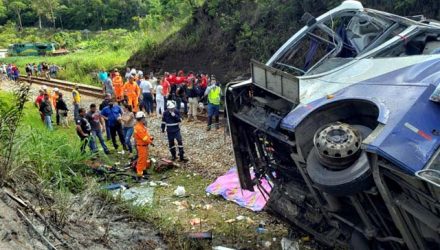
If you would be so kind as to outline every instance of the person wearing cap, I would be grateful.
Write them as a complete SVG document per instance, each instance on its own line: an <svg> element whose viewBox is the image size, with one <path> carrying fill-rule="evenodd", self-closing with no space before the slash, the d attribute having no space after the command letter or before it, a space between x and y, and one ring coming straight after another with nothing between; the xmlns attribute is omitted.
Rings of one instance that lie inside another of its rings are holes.
<svg viewBox="0 0 440 250"><path fill-rule="evenodd" d="M74 119L77 120L79 116L79 110L80 106L81 98L79 91L79 86L77 85L76 84L72 92L73 101L74 111Z"/></svg>
<svg viewBox="0 0 440 250"><path fill-rule="evenodd" d="M123 79L120 74L119 72L116 72L114 77L112 81L113 83L113 87L116 100L119 104L123 99L123 90L124 84Z"/></svg>
<svg viewBox="0 0 440 250"><path fill-rule="evenodd" d="M177 147L179 151L179 157L180 161L185 162L189 161L184 156L184 149L183 142L180 130L181 117L179 113L176 109L176 105L175 101L167 101L167 109L164 113L162 119L161 130L163 134L166 128L169 145L169 150L171 154L173 162L176 158L176 152L175 139L179 145Z"/></svg>
<svg viewBox="0 0 440 250"><path fill-rule="evenodd" d="M51 92L50 91L46 85L44 85L43 84L42 89L44 93L44 94L48 94L50 98L51 95Z"/></svg>
<svg viewBox="0 0 440 250"><path fill-rule="evenodd" d="M216 81L214 77L212 77L211 84L206 90L204 94L204 95L208 97L208 120L207 131L210 131L212 126L212 122L213 116L215 119L215 126L218 131L219 127L219 113L221 98L221 89L218 82Z"/></svg>
<svg viewBox="0 0 440 250"><path fill-rule="evenodd" d="M125 94L128 98L128 104L132 106L134 112L137 112L139 108L139 99L140 91L139 87L135 81L135 77L136 76L132 75L129 77L129 81L126 83L125 84L123 88L124 96Z"/></svg>
<svg viewBox="0 0 440 250"><path fill-rule="evenodd" d="M54 109L55 109L56 113L56 124L59 125L60 125L60 118L59 113L57 108L56 110L56 105L59 97L59 93L60 93L58 88L54 88L53 91L53 93L51 97L52 104Z"/></svg>
<svg viewBox="0 0 440 250"><path fill-rule="evenodd" d="M136 113L136 119L137 121L134 127L134 136L136 144L138 155L136 167L137 176L142 177L144 172L150 167L149 152L148 146L152 143L154 139L149 133L147 129L146 122L146 118L145 114L141 111Z"/></svg>

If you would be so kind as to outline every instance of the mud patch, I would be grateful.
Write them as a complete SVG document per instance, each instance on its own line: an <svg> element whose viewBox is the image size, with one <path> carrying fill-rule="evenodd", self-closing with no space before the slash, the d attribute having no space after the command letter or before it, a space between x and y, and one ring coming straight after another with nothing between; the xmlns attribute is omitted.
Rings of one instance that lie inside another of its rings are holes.
<svg viewBox="0 0 440 250"><path fill-rule="evenodd" d="M60 210L58 205L52 206L41 206L45 201L41 201L42 194L36 196L33 192L19 191L25 195L18 196L16 191L6 190L25 202L18 202L5 193L5 190L0 190L0 221L2 225L0 232L0 249L47 249L53 246L59 249L166 249L166 246L156 231L152 229L151 225L144 221L133 219L131 215L116 204L90 194L70 197L64 211ZM64 214L64 220L60 220L60 213Z"/></svg>

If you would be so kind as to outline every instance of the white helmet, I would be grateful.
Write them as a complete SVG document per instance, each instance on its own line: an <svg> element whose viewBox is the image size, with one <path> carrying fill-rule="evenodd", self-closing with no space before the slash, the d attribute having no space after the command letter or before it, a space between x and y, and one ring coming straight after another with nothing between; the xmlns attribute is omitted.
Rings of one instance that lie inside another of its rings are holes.
<svg viewBox="0 0 440 250"><path fill-rule="evenodd" d="M43 85L42 88L43 90L47 90L49 88L45 85Z"/></svg>
<svg viewBox="0 0 440 250"><path fill-rule="evenodd" d="M54 88L54 92L58 92L60 90L58 88Z"/></svg>
<svg viewBox="0 0 440 250"><path fill-rule="evenodd" d="M138 112L137 112L135 117L137 118L135 119L139 119L146 118L146 116L144 112L140 111Z"/></svg>
<svg viewBox="0 0 440 250"><path fill-rule="evenodd" d="M167 101L167 109L172 109L176 107L176 102L171 100L169 101Z"/></svg>

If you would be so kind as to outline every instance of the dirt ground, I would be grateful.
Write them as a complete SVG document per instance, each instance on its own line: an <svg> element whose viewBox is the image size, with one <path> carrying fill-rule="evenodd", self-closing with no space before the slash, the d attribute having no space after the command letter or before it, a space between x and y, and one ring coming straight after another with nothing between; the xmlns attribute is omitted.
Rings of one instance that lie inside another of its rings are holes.
<svg viewBox="0 0 440 250"><path fill-rule="evenodd" d="M68 218L62 228L55 228L53 233L44 222L54 218L47 218L46 216L52 214L39 207L35 208L35 211L31 209L32 203L37 203L35 199L36 194L26 193L35 202L28 202L26 198L20 197L28 207L25 207L5 193L15 193L14 191L3 189L0 192L0 223L2 226L0 229L0 249L50 249L54 247L58 249L167 249L167 247L158 234L148 223L140 221L132 220L127 212L110 203L106 204L100 199L95 199L95 202L84 202L84 199L90 199L85 196L77 197L77 201L68 211ZM39 217L37 213L41 214L44 217ZM52 229L54 224L50 223ZM44 236L47 240L42 239Z"/></svg>
<svg viewBox="0 0 440 250"><path fill-rule="evenodd" d="M18 192L42 210L43 216L59 222L58 214L65 214L61 234L70 247L76 249L158 249L167 248L166 244L157 234L163 235L167 243L175 241L168 235L164 235L164 231L172 232L173 228L184 228L185 232L179 232L184 235L188 232L196 232L202 230L211 230L214 234L216 245L225 245L238 248L257 249L262 239L258 239L255 230L259 222L264 221L267 229L270 233L265 236L264 241L270 241L272 245L271 249L279 249L279 242L287 233L287 227L266 213L255 213L220 198L206 196L204 189L219 176L228 171L235 163L230 138L225 133L223 120L222 129L207 132L205 121L191 122L184 120L181 126L186 156L191 160L186 164L181 164L176 170L170 171L164 175L155 175L151 177L157 181L166 176L169 187L157 187L155 200L159 205L152 208L159 211L151 211L151 215L160 222L154 226L139 219L133 219L132 213L119 204L101 197L95 197L90 194L83 194L69 198L68 211L60 211L55 208L51 209L45 208L50 202L46 204L41 204L45 197L39 196L38 187L25 186ZM47 248L40 238L15 212L17 205L8 198L0 202L0 215L8 214L5 225L0 232L0 238L10 239L14 237L20 240L1 241L0 249L3 249L1 244L7 244L8 248L39 249ZM150 155L156 159L169 158L168 144L166 134L161 133L160 128L161 120L153 116L148 118L148 125L150 134L155 137L154 147L150 147ZM177 211L172 194L177 185L186 186L189 198L182 200L175 200L189 203L190 208ZM121 155L114 151L111 142L106 143L113 152L107 165L116 163L125 164L128 160L128 155ZM189 223L191 218L199 217L208 218L202 227L192 227ZM98 104L102 101L95 98L82 97L82 106L87 107L92 103ZM235 218L240 215L250 218L251 223L236 222L232 223L225 222ZM44 226L30 210L29 216L44 232ZM8 91L13 89L14 84L2 83L0 89ZM56 242L62 250L65 246L53 236L49 234L49 242ZM214 209L209 212L196 207L211 204ZM34 85L31 92L33 102L40 86ZM71 104L71 93L64 92L67 105ZM230 230L241 232L230 237ZM165 223L167 228L162 227Z"/></svg>

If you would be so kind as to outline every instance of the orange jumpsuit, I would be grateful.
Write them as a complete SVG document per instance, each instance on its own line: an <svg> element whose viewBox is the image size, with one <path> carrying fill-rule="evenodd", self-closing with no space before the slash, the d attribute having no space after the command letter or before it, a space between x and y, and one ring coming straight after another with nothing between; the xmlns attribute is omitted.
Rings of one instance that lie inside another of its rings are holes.
<svg viewBox="0 0 440 250"><path fill-rule="evenodd" d="M54 92L52 96L51 96L53 107L56 108L56 104L59 96L57 92Z"/></svg>
<svg viewBox="0 0 440 250"><path fill-rule="evenodd" d="M132 106L134 112L138 112L139 110L138 104L139 102L140 89L136 82L128 82L124 84L123 90L124 94L128 97L128 104Z"/></svg>
<svg viewBox="0 0 440 250"><path fill-rule="evenodd" d="M115 93L115 95L117 102L119 102L123 100L124 91L123 89L124 85L123 80L119 73L117 73L115 77L112 80L113 85Z"/></svg>
<svg viewBox="0 0 440 250"><path fill-rule="evenodd" d="M144 171L148 169L150 165L149 154L148 145L152 143L153 139L149 134L147 129L143 122L137 122L135 126L134 127L134 136L136 144L138 155L136 170L138 176L142 176Z"/></svg>

